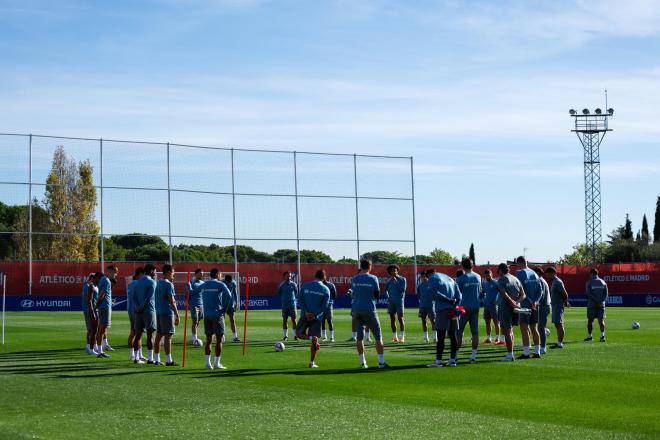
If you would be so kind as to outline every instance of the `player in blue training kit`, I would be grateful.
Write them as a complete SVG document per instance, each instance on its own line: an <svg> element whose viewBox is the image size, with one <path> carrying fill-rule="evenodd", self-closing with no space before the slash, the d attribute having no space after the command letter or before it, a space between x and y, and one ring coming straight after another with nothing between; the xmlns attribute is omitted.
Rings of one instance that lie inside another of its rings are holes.
<svg viewBox="0 0 660 440"><path fill-rule="evenodd" d="M457 284L450 276L440 273L434 273L429 279L428 283L434 299L436 316L435 325L437 335L436 352L436 358L434 363L427 365L427 367L440 367L444 366L455 367L459 347L458 342L458 328L459 324L458 319L453 312L460 303L462 298L460 290ZM449 334L451 355L446 365L442 363L445 343L445 337Z"/></svg>
<svg viewBox="0 0 660 440"><path fill-rule="evenodd" d="M523 286L525 297L521 303L521 307L530 309L532 313L519 315L519 323L522 337L523 347L523 354L518 357L521 359L530 359L530 332L535 346L535 350L531 357L534 358L540 358L540 337L538 327L540 304L542 292L538 275L528 267L525 257L519 256L516 261L517 265L520 269L516 272L516 276Z"/></svg>
<svg viewBox="0 0 660 440"><path fill-rule="evenodd" d="M547 332L546 334L548 317L551 309L551 299L549 286L543 276L543 269L537 266L533 269L539 278L541 293L539 312L539 318L538 329L540 338L541 354L547 354Z"/></svg>
<svg viewBox="0 0 660 440"><path fill-rule="evenodd" d="M514 310L520 307L520 303L525 299L525 292L522 284L517 278L509 273L509 268L507 264L501 263L498 267L499 278L497 283L499 292L498 301L498 318L501 332L504 334L507 351L507 355L504 361L514 361L513 352L513 348L514 338L512 329L514 322Z"/></svg>
<svg viewBox="0 0 660 440"><path fill-rule="evenodd" d="M337 297L337 291L335 285L331 282L326 279L324 283L328 288L330 292L330 299L326 308L323 315L322 322L322 340L325 341L327 340L326 326L326 322L327 322L329 333L330 331L330 342L334 342L333 309L334 302Z"/></svg>
<svg viewBox="0 0 660 440"><path fill-rule="evenodd" d="M177 364L173 361L171 351L172 347L172 343L171 339L175 332L175 327L178 326L180 318L176 304L175 293L173 281L174 271L172 265L166 264L162 267L163 278L157 284L155 291L155 304L157 319L157 331L154 346L156 365L163 365L160 358L160 345L161 339L164 339L164 348L166 356L166 366L176 366Z"/></svg>
<svg viewBox="0 0 660 440"><path fill-rule="evenodd" d="M482 300L482 288L481 277L477 274L473 272L473 262L468 258L464 258L462 263L465 273L459 277L456 282L462 295L461 305L465 308L465 313L460 316L459 323L458 336L459 350L462 345L463 335L465 327L469 323L471 336L471 354L469 361L471 364L476 363L479 340L478 328L479 324L480 298Z"/></svg>
<svg viewBox="0 0 660 440"><path fill-rule="evenodd" d="M238 292L238 287L237 283L233 278L231 274L225 274L223 281L227 287L230 292L232 299L231 305L228 307L227 312L230 322L230 326L233 336L232 342L236 343L240 342L240 338L238 336L235 320L235 316L237 308L239 303Z"/></svg>
<svg viewBox="0 0 660 440"><path fill-rule="evenodd" d="M139 364L143 364L140 354L141 352L140 343L143 332L146 330L147 334L148 357L147 364L154 364L154 359L153 355L154 351L153 344L154 340L153 335L156 329L155 291L156 285L155 277L156 275L156 266L147 263L144 267L145 274L134 284L133 293L134 327L135 331L134 346L134 354L135 358L134 363Z"/></svg>
<svg viewBox="0 0 660 440"><path fill-rule="evenodd" d="M424 342L429 342L427 319L430 321L434 339L437 343L437 335L435 331L435 304L433 298L433 294L429 288L428 281L429 277L435 273L434 269L429 269L421 273L421 281L417 288L417 293L419 305L419 316L422 322L422 328L424 335Z"/></svg>
<svg viewBox="0 0 660 440"><path fill-rule="evenodd" d="M96 299L98 298L98 289L97 285L103 274L99 272L89 275L82 288L82 310L85 321L87 337L85 350L87 354L98 355L95 349L96 347L96 333L98 325L98 317L95 308Z"/></svg>
<svg viewBox="0 0 660 440"><path fill-rule="evenodd" d="M557 341L552 348L562 349L565 334L564 321L564 307L570 307L570 303L568 301L568 295L563 282L557 275L557 270L553 267L548 267L545 271L545 277L550 286L552 322L555 326L557 334Z"/></svg>
<svg viewBox="0 0 660 440"><path fill-rule="evenodd" d="M224 316L232 301L231 293L225 284L220 281L220 273L218 269L214 268L209 272L210 279L201 286L202 297L205 315L204 320L204 325L206 338L205 347L205 365L206 369L225 369L221 362L222 348L222 344L225 332L225 327ZM215 351L215 362L212 366L210 359L211 351L211 346L214 335L216 340Z"/></svg>
<svg viewBox="0 0 660 440"><path fill-rule="evenodd" d="M99 295L96 301L95 307L98 312L98 326L96 334L96 345L95 350L98 354L97 357L102 358L109 358L110 356L104 353L104 350L111 351L115 351L108 345L106 331L111 325L112 303L112 285L118 273L117 267L113 265L107 267L107 274L101 277L98 285Z"/></svg>
<svg viewBox="0 0 660 440"><path fill-rule="evenodd" d="M405 323L404 319L405 303L405 295L407 284L407 280L403 277L399 275L399 267L396 265L391 265L386 269L390 277L385 284L385 292L388 299L388 309L393 337L392 338L392 343L405 342ZM396 324L397 318L399 323L401 337L398 336Z"/></svg>
<svg viewBox="0 0 660 440"><path fill-rule="evenodd" d="M129 355L130 361L135 361L136 355L134 348L135 338L135 330L134 315L135 313L133 297L134 299L134 289L137 282L144 274L144 267L139 267L135 269L131 282L127 285L127 312L129 317L130 329L128 339ZM142 357L141 348L141 341L138 341L139 349L137 355L142 361L147 361Z"/></svg>
<svg viewBox="0 0 660 440"><path fill-rule="evenodd" d="M380 290L378 278L370 273L372 264L370 260L364 259L360 261L360 272L352 278L352 326L357 332L357 342L356 346L359 356L361 368L368 368L364 352L364 330L365 326L369 328L373 334L375 339L375 345L378 356L379 368L384 369L389 367L384 358L384 350L381 327L376 309L376 302L380 296Z"/></svg>
<svg viewBox="0 0 660 440"><path fill-rule="evenodd" d="M315 275L315 280L304 283L299 297L301 310L301 317L296 328L296 334L299 339L311 339L310 352L310 359L309 368L318 368L315 362L316 356L320 346L318 339L321 335L321 323L330 299L330 290L324 283L326 280L325 270L318 270Z"/></svg>
<svg viewBox="0 0 660 440"><path fill-rule="evenodd" d="M491 322L494 326L496 335L494 345L504 345L504 337L501 335L498 316L498 297L499 293L497 283L498 282L492 278L492 273L488 268L484 272L484 277L482 281L482 289L484 293L484 318L486 326L486 338L484 341L485 344L493 343L491 336L492 334Z"/></svg>
<svg viewBox="0 0 660 440"><path fill-rule="evenodd" d="M282 315L283 322L282 326L283 332L283 341L288 340L288 320L290 317L294 330L296 327L296 300L298 296L298 285L292 281L290 271L283 272L283 281L278 288L278 295L281 301Z"/></svg>
<svg viewBox="0 0 660 440"><path fill-rule="evenodd" d="M203 271L199 268L197 268L194 273L194 278L187 284L189 309L192 323L191 326L191 334L192 332L191 341L192 345L197 347L201 346L202 342L198 337L198 331L199 323L203 321L204 315L200 287L204 283L203 276Z"/></svg>
<svg viewBox="0 0 660 440"><path fill-rule="evenodd" d="M593 268L590 271L591 278L586 284L587 306L587 325L588 335L585 341L592 341L593 320L597 318L601 333L600 342L605 342L605 320L606 316L605 311L606 303L608 296L608 287L604 280L598 276L599 274L597 269Z"/></svg>

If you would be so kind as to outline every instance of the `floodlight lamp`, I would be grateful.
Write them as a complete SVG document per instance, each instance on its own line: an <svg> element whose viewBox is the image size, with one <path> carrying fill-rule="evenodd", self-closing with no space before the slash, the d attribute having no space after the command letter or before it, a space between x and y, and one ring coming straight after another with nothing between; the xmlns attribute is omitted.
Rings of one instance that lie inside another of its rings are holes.
<svg viewBox="0 0 660 440"><path fill-rule="evenodd" d="M609 108L608 111L609 115L612 116L614 112L614 109L613 108Z"/></svg>
<svg viewBox="0 0 660 440"><path fill-rule="evenodd" d="M572 109L570 109L569 112L570 115L574 115L577 114L576 110Z"/></svg>
<svg viewBox="0 0 660 440"><path fill-rule="evenodd" d="M589 115L590 111L589 110L585 108L585 109L582 110L582 113L585 115Z"/></svg>
<svg viewBox="0 0 660 440"><path fill-rule="evenodd" d="M602 114L602 110L600 108L596 108L595 111L595 112L597 115L601 115Z"/></svg>

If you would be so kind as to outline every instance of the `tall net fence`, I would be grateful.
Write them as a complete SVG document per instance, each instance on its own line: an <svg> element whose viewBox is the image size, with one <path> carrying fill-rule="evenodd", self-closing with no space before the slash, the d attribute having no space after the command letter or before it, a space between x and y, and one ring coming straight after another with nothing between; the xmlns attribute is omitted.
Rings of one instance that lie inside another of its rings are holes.
<svg viewBox="0 0 660 440"><path fill-rule="evenodd" d="M0 261L24 263L21 270L27 271L24 293L31 293L36 263L98 263L101 269L109 262L167 261L172 263L197 262L233 264L233 272L241 272L241 265L259 263L296 264L315 263L337 263L356 264L360 257L377 252L386 252L409 257L411 265L416 263L413 162L412 157L400 157L227 148L161 143L76 138L20 134L0 134Z"/></svg>

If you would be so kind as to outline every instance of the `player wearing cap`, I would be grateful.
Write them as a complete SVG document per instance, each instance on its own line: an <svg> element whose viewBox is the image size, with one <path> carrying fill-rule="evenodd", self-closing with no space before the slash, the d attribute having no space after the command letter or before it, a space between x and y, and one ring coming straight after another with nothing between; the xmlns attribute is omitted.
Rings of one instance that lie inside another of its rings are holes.
<svg viewBox="0 0 660 440"><path fill-rule="evenodd" d="M605 321L606 315L605 313L606 301L608 297L608 287L604 280L599 277L598 269L592 268L590 272L591 279L586 283L587 305L587 325L588 335L585 341L592 341L593 321L597 318L601 332L600 342L605 342Z"/></svg>

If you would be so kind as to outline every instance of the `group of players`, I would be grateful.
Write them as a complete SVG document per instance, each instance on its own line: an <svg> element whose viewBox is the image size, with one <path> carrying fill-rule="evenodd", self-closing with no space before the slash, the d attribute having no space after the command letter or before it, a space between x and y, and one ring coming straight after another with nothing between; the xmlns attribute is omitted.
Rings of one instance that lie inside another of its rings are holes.
<svg viewBox="0 0 660 440"><path fill-rule="evenodd" d="M479 343L479 318L481 307L486 325L486 344L506 345L506 362L514 361L512 327L519 324L522 337L523 352L518 359L540 358L547 350L547 326L549 314L556 329L557 341L551 348L563 349L564 332L564 308L570 306L566 289L555 268L529 268L526 259L521 256L516 261L517 270L513 276L507 263L500 264L497 270L499 278L495 280L490 270L484 271L484 279L474 271L471 259L464 259L456 278L428 269L422 273L417 289L424 341L429 342L428 323L430 323L436 348L436 360L427 367L456 366L465 328L469 325L471 336L471 352L469 363L476 363ZM162 279L156 282L156 267L148 264L135 270L133 280L128 287L127 307L131 326L128 342L130 358L134 363L175 366L171 352L171 339L180 320L175 298L172 266L167 264L162 267ZM283 341L289 340L288 320L292 321L296 339L311 340L309 368L317 368L316 357L321 341L327 341L327 324L331 342L334 342L333 303L337 296L337 289L328 279L324 270L317 270L314 280L305 283L299 288L286 271L278 290L282 305ZM238 300L236 281L228 274L221 281L219 269L212 269L206 282L199 268L193 280L188 283L189 303L192 321L192 344L199 347L203 343L197 336L199 324L203 322L205 337L205 365L207 369L225 369L221 362L222 346L225 336L225 314L229 317L234 342L239 342L234 316ZM374 337L379 368L386 368L382 330L375 306L381 297L379 278L371 274L372 264L369 260L361 260L359 273L353 277L348 293L351 299L352 333L351 341L355 341L361 368L368 368L365 355L364 339ZM87 352L104 358L111 349L104 338L111 321L111 290L117 275L117 267L109 266L107 275L100 273L92 274L83 287L83 306L88 335ZM387 268L388 276L383 295L387 299L393 343L405 343L405 300L407 280L399 274L399 266L392 265ZM601 332L600 341L605 342L605 309L608 292L606 283L599 277L596 269L592 269L586 286L588 342L592 340L593 321L598 320ZM142 336L146 331L148 359L142 353ZM450 358L443 362L446 338L450 341ZM162 341L167 362L161 363L160 351ZM215 360L211 363L211 347L215 338ZM530 339L535 346L531 353Z"/></svg>

